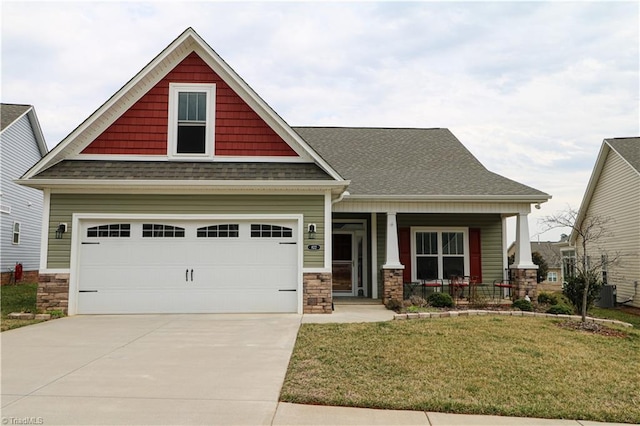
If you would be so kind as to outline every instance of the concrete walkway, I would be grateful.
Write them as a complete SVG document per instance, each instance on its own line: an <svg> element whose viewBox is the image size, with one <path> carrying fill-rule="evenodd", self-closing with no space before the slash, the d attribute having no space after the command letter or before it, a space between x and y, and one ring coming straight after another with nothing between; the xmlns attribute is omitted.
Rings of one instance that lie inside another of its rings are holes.
<svg viewBox="0 0 640 426"><path fill-rule="evenodd" d="M2 333L0 337L2 348L2 424L85 425L153 424L182 425L416 425L443 426L447 425L582 426L603 425L595 422L446 414L440 413L300 405L277 402L300 323L355 322L391 321L393 314L381 305L337 305L333 315L151 315L75 316L38 324Z"/></svg>

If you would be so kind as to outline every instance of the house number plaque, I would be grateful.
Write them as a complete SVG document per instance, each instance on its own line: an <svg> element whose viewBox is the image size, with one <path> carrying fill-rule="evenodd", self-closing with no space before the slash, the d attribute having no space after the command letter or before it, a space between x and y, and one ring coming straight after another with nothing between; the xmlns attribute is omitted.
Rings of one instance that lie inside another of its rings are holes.
<svg viewBox="0 0 640 426"><path fill-rule="evenodd" d="M320 250L320 245L308 245L308 249L311 250L315 251L316 250Z"/></svg>

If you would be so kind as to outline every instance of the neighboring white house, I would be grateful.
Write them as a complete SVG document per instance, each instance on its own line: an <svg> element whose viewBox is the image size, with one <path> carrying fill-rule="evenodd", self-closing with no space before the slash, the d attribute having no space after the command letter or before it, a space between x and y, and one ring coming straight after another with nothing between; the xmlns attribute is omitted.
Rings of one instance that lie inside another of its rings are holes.
<svg viewBox="0 0 640 426"><path fill-rule="evenodd" d="M36 281L40 260L40 250L43 198L42 191L13 183L48 152L33 105L4 104L0 106L1 125L0 132L0 229L0 264L3 284L10 282L12 278L12 272L19 262L28 278Z"/></svg>
<svg viewBox="0 0 640 426"><path fill-rule="evenodd" d="M640 137L606 139L604 140L582 202L577 219L577 224L590 216L600 216L609 220L606 226L607 235L593 242L587 249L587 256L593 261L600 260L604 256L608 256L609 260L620 254L620 261L601 271L603 281L610 285L615 285L617 289L617 302L640 307L640 293L639 289L640 275ZM570 237L571 246L579 246L575 232Z"/></svg>

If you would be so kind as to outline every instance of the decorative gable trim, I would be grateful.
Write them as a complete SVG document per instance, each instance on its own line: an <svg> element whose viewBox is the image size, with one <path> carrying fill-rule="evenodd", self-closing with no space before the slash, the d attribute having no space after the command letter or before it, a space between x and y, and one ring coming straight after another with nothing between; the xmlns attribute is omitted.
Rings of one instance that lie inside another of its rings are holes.
<svg viewBox="0 0 640 426"><path fill-rule="evenodd" d="M341 176L325 161L266 104L192 28L188 28L155 58L73 131L59 144L25 174L22 179L29 179L41 171L65 159L78 158L86 158L80 154L94 139L108 128L113 122L130 108L168 73L190 54L194 52L230 86L232 90L258 114L296 153L304 161L316 163L334 179L343 180ZM258 157L253 161L261 161Z"/></svg>

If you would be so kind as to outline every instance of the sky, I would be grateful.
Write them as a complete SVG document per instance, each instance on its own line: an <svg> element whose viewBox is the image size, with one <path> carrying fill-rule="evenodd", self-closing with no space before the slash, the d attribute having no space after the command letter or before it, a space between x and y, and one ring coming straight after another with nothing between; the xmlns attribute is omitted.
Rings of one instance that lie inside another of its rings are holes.
<svg viewBox="0 0 640 426"><path fill-rule="evenodd" d="M1 102L34 105L49 148L53 148L188 27L192 27L290 126L318 126L448 128L489 170L552 195L552 200L528 216L531 240L556 241L565 230L545 231L541 218L580 204L604 138L640 136L640 2L372 2L210 2L42 2L1 0ZM509 236L513 240L515 220L509 219Z"/></svg>

